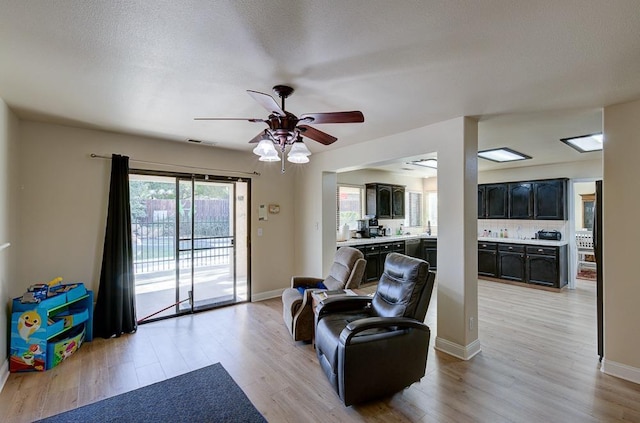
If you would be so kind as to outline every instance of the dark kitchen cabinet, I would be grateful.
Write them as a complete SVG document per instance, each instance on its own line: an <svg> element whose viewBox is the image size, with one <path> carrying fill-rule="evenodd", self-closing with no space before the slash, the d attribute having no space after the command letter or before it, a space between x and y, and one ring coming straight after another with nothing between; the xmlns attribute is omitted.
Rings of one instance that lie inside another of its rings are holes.
<svg viewBox="0 0 640 423"><path fill-rule="evenodd" d="M478 185L478 203L477 207L478 211L478 219L482 219L486 218L486 187L483 185Z"/></svg>
<svg viewBox="0 0 640 423"><path fill-rule="evenodd" d="M424 260L428 262L430 270L437 270L437 240L433 239L423 239L422 244L423 256Z"/></svg>
<svg viewBox="0 0 640 423"><path fill-rule="evenodd" d="M364 274L362 283L365 283L377 281L381 272L382 267L380 265L380 250L379 245L372 244L374 245L368 245L357 247L364 255L366 262L365 274Z"/></svg>
<svg viewBox="0 0 640 423"><path fill-rule="evenodd" d="M534 201L533 190L533 184L528 182L521 182L517 183L508 183L508 190L509 216L510 219L533 219L534 215L533 208Z"/></svg>
<svg viewBox="0 0 640 423"><path fill-rule="evenodd" d="M498 276L499 278L513 281L524 282L526 274L525 271L525 246L516 244L498 244Z"/></svg>
<svg viewBox="0 0 640 423"><path fill-rule="evenodd" d="M508 218L508 184L489 184L485 186L485 217L491 219L504 219Z"/></svg>
<svg viewBox="0 0 640 423"><path fill-rule="evenodd" d="M362 283L374 282L378 281L384 270L384 265L387 255L391 252L405 253L405 240L399 241L354 246L363 253L366 261L365 275L363 277Z"/></svg>
<svg viewBox="0 0 640 423"><path fill-rule="evenodd" d="M535 181L533 183L534 213L534 219L543 220L566 220L566 191L567 179L553 179L555 180Z"/></svg>
<svg viewBox="0 0 640 423"><path fill-rule="evenodd" d="M526 246L527 255L526 260L527 282L533 284L548 286L557 288L561 288L566 285L568 281L567 262L566 256L567 252L567 245L557 247Z"/></svg>
<svg viewBox="0 0 640 423"><path fill-rule="evenodd" d="M404 219L405 215L405 186L397 186L395 185L391 187L392 191L392 211L391 209L393 219Z"/></svg>
<svg viewBox="0 0 640 423"><path fill-rule="evenodd" d="M497 244L489 242L478 242L478 274L484 276L497 277Z"/></svg>
<svg viewBox="0 0 640 423"><path fill-rule="evenodd" d="M384 270L384 265L387 255L392 252L396 252L401 254L405 254L405 241L396 241L396 242L380 244L379 249L380 247L380 261L379 276L381 276Z"/></svg>
<svg viewBox="0 0 640 423"><path fill-rule="evenodd" d="M383 184L375 183L373 184L366 184L366 215L374 216L379 219L397 219L404 218L405 210L405 186Z"/></svg>
<svg viewBox="0 0 640 423"><path fill-rule="evenodd" d="M500 219L566 220L567 201L566 196L567 178L559 179L502 183L478 185L478 218Z"/></svg>

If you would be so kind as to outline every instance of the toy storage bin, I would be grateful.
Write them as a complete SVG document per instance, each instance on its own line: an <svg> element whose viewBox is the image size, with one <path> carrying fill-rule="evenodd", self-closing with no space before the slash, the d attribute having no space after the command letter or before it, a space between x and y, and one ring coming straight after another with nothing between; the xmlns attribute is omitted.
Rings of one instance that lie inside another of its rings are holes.
<svg viewBox="0 0 640 423"><path fill-rule="evenodd" d="M86 289L82 283L69 285L57 285L48 292L53 295L37 303L21 303L21 297L13 300L13 308L11 316L11 328L9 356L9 368L10 372L44 371L54 367L74 353L83 342L93 340L93 292Z"/></svg>
<svg viewBox="0 0 640 423"><path fill-rule="evenodd" d="M78 350L84 341L85 337L85 325L83 324L75 327L69 331L61 335L50 340L47 344L46 367L47 370L55 367Z"/></svg>

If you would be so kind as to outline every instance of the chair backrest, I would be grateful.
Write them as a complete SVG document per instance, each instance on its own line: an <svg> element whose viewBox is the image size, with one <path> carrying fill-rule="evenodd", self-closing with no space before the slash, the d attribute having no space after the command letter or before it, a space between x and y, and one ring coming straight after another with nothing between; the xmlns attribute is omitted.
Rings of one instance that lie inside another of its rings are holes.
<svg viewBox="0 0 640 423"><path fill-rule="evenodd" d="M333 263L327 276L324 281L325 286L330 290L349 288L349 289L358 287L362 279L366 265L363 253L358 249L351 247L341 247L336 252Z"/></svg>
<svg viewBox="0 0 640 423"><path fill-rule="evenodd" d="M591 231L576 231L576 246L580 249L593 249L593 236Z"/></svg>
<svg viewBox="0 0 640 423"><path fill-rule="evenodd" d="M436 276L429 270L429 265L426 261L397 253L389 253L386 258L384 266L384 271L379 281L372 303L373 312L379 317L408 317L423 321L425 317L433 286L433 279L430 275ZM428 286L428 282L431 277L430 286Z"/></svg>

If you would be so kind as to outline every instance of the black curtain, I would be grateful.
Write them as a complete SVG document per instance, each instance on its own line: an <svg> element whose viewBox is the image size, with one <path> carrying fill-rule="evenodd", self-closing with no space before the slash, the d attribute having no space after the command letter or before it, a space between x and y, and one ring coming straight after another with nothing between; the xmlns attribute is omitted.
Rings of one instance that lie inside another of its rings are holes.
<svg viewBox="0 0 640 423"><path fill-rule="evenodd" d="M108 210L103 256L98 295L94 315L94 335L105 338L118 337L124 333L133 333L137 328L135 313L135 296L132 249L129 183L129 157L112 154L112 163Z"/></svg>

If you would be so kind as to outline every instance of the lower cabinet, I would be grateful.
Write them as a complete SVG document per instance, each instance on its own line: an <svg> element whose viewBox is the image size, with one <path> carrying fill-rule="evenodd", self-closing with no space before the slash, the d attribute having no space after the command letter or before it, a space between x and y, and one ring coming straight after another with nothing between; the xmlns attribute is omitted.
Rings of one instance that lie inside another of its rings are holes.
<svg viewBox="0 0 640 423"><path fill-rule="evenodd" d="M567 263L566 254L567 248L549 247L527 246L527 251L526 270L529 283L555 287L561 287L567 284Z"/></svg>
<svg viewBox="0 0 640 423"><path fill-rule="evenodd" d="M429 270L437 270L437 240L427 239L423 239L422 241L423 259L429 263Z"/></svg>
<svg viewBox="0 0 640 423"><path fill-rule="evenodd" d="M362 283L374 282L378 281L384 270L384 264L387 255L391 252L405 253L405 240L400 241L361 245L356 245L355 248L359 249L364 255L365 260L367 261L365 273L363 277Z"/></svg>
<svg viewBox="0 0 640 423"><path fill-rule="evenodd" d="M478 242L478 274L484 276L497 277L497 243L485 242Z"/></svg>
<svg viewBox="0 0 640 423"><path fill-rule="evenodd" d="M567 246L546 246L483 242L478 242L478 274L482 276L496 277L501 279L556 288L563 288L568 283Z"/></svg>
<svg viewBox="0 0 640 423"><path fill-rule="evenodd" d="M357 247L364 255L366 262L366 268L365 273L363 277L363 283L373 282L378 280L380 273L379 268L381 268L380 264L380 250L379 245L371 245L361 246Z"/></svg>
<svg viewBox="0 0 640 423"><path fill-rule="evenodd" d="M525 281L525 248L523 245L507 244L498 244L498 278L521 282Z"/></svg>
<svg viewBox="0 0 640 423"><path fill-rule="evenodd" d="M380 244L380 262L379 275L382 275L387 254L392 252L396 252L401 254L405 254L405 241L398 241L396 242Z"/></svg>

